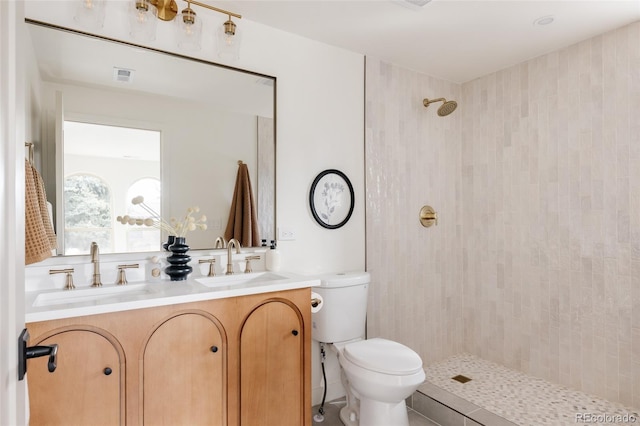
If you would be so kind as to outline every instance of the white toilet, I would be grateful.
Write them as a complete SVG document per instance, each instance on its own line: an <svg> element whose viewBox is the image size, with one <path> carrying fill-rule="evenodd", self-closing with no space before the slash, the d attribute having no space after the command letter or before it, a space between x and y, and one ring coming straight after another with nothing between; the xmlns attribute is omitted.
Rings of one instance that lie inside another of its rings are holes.
<svg viewBox="0 0 640 426"><path fill-rule="evenodd" d="M321 286L312 289L323 298L322 309L312 315L312 338L318 342L331 343L337 353L342 373L342 379L347 395L347 405L340 410L340 418L346 426L409 426L405 399L411 395L425 379L422 361L419 355L409 348L401 344L390 340L379 338L364 340L366 320L367 294L371 276L366 272L354 272L344 274L334 274L321 277Z"/></svg>

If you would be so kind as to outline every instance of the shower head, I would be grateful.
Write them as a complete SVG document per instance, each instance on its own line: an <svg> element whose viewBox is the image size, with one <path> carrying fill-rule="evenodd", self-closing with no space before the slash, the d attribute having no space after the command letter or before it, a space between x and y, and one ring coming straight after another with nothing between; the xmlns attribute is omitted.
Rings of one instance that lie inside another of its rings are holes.
<svg viewBox="0 0 640 426"><path fill-rule="evenodd" d="M444 103L440 107L437 112L439 116L443 117L448 115L452 113L457 107L457 101L448 101L444 98L440 98L432 100L426 98L423 100L423 104L426 108L432 103L441 101Z"/></svg>

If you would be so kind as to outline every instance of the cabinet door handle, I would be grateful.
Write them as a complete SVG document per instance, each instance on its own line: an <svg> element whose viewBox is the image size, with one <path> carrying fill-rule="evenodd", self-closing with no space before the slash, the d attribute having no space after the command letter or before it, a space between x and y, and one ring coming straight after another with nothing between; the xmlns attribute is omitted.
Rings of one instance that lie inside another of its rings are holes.
<svg viewBox="0 0 640 426"><path fill-rule="evenodd" d="M104 374L104 375L108 376L112 374L112 369L108 367L107 367L103 370Z"/></svg>
<svg viewBox="0 0 640 426"><path fill-rule="evenodd" d="M215 346L213 346L210 348L211 352L216 353L218 351L218 347L214 345Z"/></svg>
<svg viewBox="0 0 640 426"><path fill-rule="evenodd" d="M299 334L298 330L294 330L296 329L292 330L292 334L293 336L297 336Z"/></svg>

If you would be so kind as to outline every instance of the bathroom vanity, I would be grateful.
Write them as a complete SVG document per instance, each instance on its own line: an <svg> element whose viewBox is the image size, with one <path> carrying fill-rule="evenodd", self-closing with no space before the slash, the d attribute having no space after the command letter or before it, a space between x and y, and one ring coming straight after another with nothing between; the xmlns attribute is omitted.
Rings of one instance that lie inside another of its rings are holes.
<svg viewBox="0 0 640 426"><path fill-rule="evenodd" d="M30 345L58 344L57 367L52 374L47 369L47 357L28 360L28 381L32 424L155 425L159 424L208 425L302 425L309 424L311 403L310 376L311 302L310 287L317 284L316 280L284 275L272 276L270 280L257 273L255 279L231 285L212 284L202 279L179 283L161 282L146 285L156 287L145 294L137 290L110 297L110 301L80 297L78 302L52 304L51 309L35 308L27 316ZM35 294L27 303L43 294L67 294L71 299L75 290ZM96 314L85 314L89 311L105 312Z"/></svg>

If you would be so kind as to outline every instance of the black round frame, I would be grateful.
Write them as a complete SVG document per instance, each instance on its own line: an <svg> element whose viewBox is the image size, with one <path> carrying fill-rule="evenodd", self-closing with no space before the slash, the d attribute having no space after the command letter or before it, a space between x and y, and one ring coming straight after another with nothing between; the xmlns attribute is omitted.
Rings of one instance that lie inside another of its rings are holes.
<svg viewBox="0 0 640 426"><path fill-rule="evenodd" d="M342 172L336 169L327 169L318 174L312 183L309 195L309 203L312 214L317 223L321 226L327 229L336 229L345 225L350 218L353 212L355 203L353 186L347 176ZM334 174L340 177L345 183L349 190L350 202L348 213L342 221L334 225L329 224L320 217L316 208L314 200L317 186L321 179L330 174Z"/></svg>

